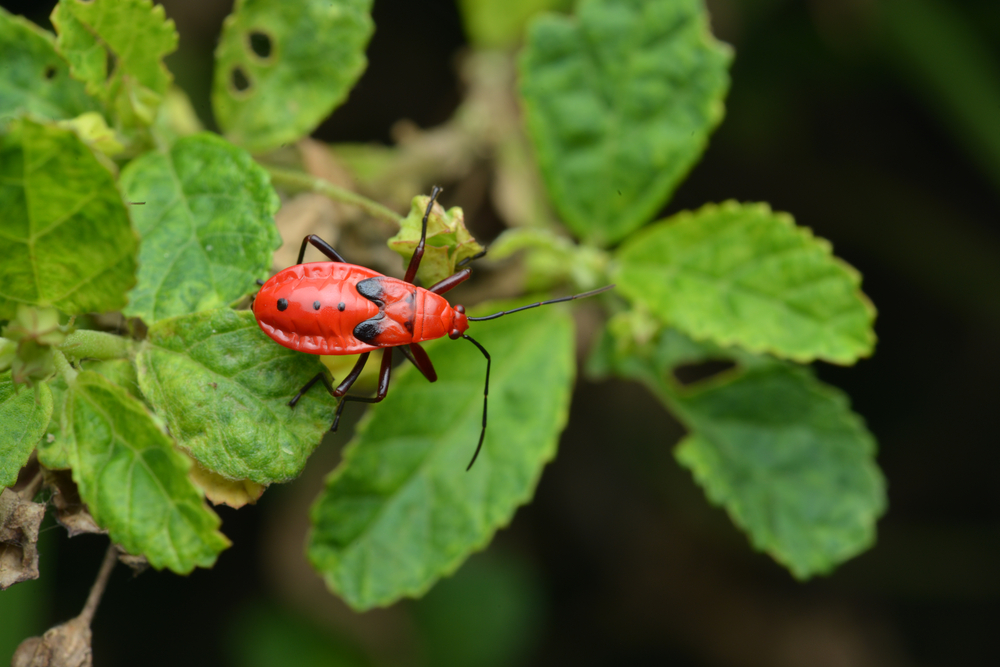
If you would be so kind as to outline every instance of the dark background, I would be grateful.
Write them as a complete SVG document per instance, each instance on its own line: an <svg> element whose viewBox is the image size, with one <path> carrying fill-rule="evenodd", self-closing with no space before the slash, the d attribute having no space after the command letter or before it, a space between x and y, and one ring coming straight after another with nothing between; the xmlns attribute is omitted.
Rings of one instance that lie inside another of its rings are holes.
<svg viewBox="0 0 1000 667"><path fill-rule="evenodd" d="M1000 450L995 433L1000 323L1000 8L996 0L889 2L873 0L717 0L711 3L715 33L737 49L726 116L706 155L671 201L668 212L727 199L770 202L833 243L836 253L864 273L864 289L879 309L877 354L850 369L819 365L821 378L846 390L880 442L879 461L889 482L889 511L880 523L878 545L829 576L799 584L765 555L754 553L722 511L711 507L670 453L682 430L640 386L619 382L580 382L558 460L545 471L534 503L522 509L489 549L419 602L356 616L326 592L301 555L306 510L347 436L325 442L299 481L268 491L257 506L235 511L222 507L223 529L234 543L213 569L183 577L151 571L133 579L123 567L116 571L94 623L95 665L190 665L358 664L362 653L380 664L433 665L578 664L765 666L999 665L1000 593ZM326 141L388 141L393 122L407 118L426 128L447 120L461 97L455 64L466 44L458 9L446 0L376 0L369 68L347 102L315 135ZM10 653L19 640L78 614L106 547L105 537L67 538L60 528L43 534L41 579L0 593L0 652ZM165 4L181 35L181 48L167 63L207 121L212 49L229 2L176 0ZM44 24L52 2L0 2ZM928 18L919 8L940 9Z"/></svg>

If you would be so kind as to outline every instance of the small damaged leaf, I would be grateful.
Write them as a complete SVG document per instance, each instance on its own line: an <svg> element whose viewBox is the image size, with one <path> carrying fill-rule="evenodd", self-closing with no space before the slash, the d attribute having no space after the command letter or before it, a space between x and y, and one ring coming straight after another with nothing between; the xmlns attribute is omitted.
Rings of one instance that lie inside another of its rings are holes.
<svg viewBox="0 0 1000 667"><path fill-rule="evenodd" d="M232 13L225 20L216 53L212 100L215 117L229 140L255 153L265 152L306 136L345 99L366 66L365 49L373 30L371 15L372 0L285 0L281 2L249 0L236 0Z"/></svg>
<svg viewBox="0 0 1000 667"><path fill-rule="evenodd" d="M17 583L32 579L39 577L37 543L39 528L45 512L45 505L22 498L20 494L10 489L4 489L0 494L0 591Z"/></svg>
<svg viewBox="0 0 1000 667"><path fill-rule="evenodd" d="M484 247L476 242L465 226L463 210L459 207L454 207L446 211L435 202L428 220L424 255L417 274L423 285L428 287L454 274L458 263L483 251ZM419 242L422 230L422 220L429 200L428 196L421 195L413 198L409 214L401 223L400 231L388 241L389 247L403 258L404 264L408 264Z"/></svg>

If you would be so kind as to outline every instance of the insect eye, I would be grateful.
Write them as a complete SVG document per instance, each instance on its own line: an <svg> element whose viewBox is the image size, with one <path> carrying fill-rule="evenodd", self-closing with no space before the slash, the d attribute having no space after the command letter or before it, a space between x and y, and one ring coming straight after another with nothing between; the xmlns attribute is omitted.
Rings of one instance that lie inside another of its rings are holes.
<svg viewBox="0 0 1000 667"><path fill-rule="evenodd" d="M287 299L281 297L277 302L277 307L279 311L283 311L287 309L288 305Z"/></svg>

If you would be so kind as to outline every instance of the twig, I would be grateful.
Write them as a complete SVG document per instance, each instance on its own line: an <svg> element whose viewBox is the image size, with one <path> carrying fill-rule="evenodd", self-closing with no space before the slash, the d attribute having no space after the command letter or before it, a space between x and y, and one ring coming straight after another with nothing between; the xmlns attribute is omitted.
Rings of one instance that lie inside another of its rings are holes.
<svg viewBox="0 0 1000 667"><path fill-rule="evenodd" d="M402 218L399 214L376 202L344 188L335 185L325 180L303 172L268 166L267 170L271 175L273 183L287 186L295 189L316 192L337 201L355 205L374 217L378 217L393 223L399 224Z"/></svg>
<svg viewBox="0 0 1000 667"><path fill-rule="evenodd" d="M91 590L87 600L78 618L83 621L89 626L98 606L109 579L110 575L118 561L118 550L114 542L110 543L103 562Z"/></svg>

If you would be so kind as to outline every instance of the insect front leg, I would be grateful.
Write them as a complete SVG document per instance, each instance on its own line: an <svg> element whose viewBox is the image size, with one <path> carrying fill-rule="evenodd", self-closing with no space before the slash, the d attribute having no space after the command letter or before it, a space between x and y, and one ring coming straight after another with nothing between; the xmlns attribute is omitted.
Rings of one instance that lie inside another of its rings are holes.
<svg viewBox="0 0 1000 667"><path fill-rule="evenodd" d="M302 243L296 264L302 264L307 245L311 244L319 250L333 262L347 263L326 241L315 235L310 234L303 239Z"/></svg>
<svg viewBox="0 0 1000 667"><path fill-rule="evenodd" d="M432 210L434 202L442 190L439 186L433 186L431 194L422 221L422 226L421 237L409 263L404 279L408 283L413 283L425 250L425 243L429 216Z"/></svg>

